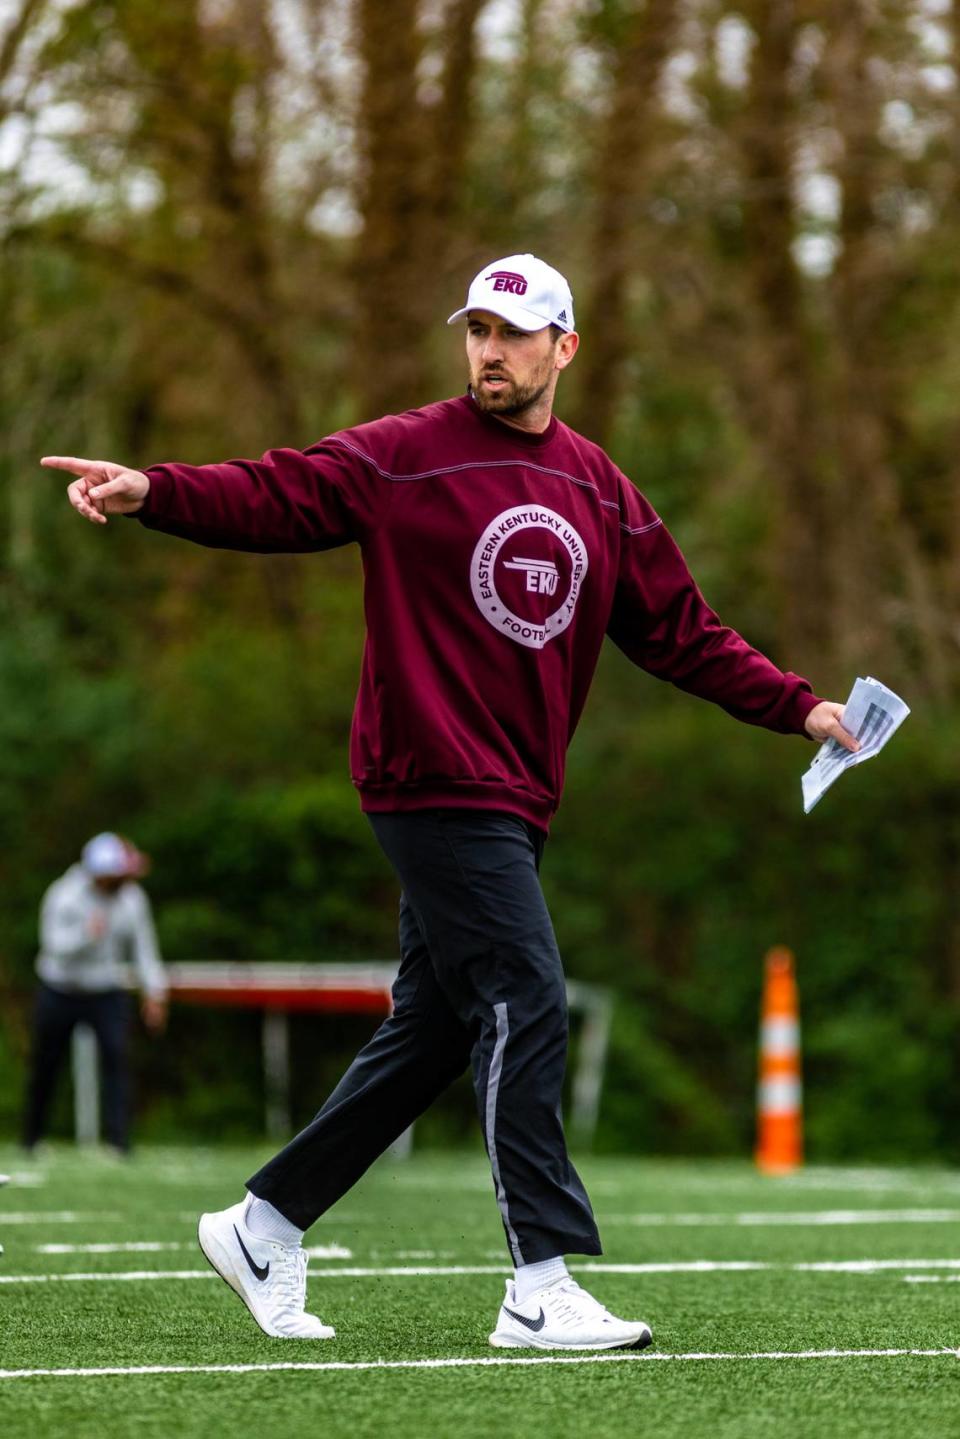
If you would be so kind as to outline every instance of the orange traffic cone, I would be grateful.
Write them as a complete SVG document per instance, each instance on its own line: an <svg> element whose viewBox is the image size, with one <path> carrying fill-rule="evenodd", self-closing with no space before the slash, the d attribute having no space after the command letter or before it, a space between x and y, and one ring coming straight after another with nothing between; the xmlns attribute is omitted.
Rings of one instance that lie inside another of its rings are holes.
<svg viewBox="0 0 960 1439"><path fill-rule="evenodd" d="M794 971L794 956L788 948L775 947L765 955L765 977L761 1019L756 1164L766 1173L787 1173L802 1164L802 1094L798 997Z"/></svg>

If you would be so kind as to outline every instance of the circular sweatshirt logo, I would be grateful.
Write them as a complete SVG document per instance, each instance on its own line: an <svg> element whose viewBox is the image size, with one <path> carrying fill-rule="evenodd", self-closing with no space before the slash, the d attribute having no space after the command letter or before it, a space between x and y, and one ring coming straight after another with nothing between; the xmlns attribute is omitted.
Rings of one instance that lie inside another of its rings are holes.
<svg viewBox="0 0 960 1439"><path fill-rule="evenodd" d="M581 536L563 516L541 506L519 506L503 511L487 525L475 548L471 563L471 590L481 614L498 631L521 645L538 649L570 626L588 565L587 551Z"/></svg>

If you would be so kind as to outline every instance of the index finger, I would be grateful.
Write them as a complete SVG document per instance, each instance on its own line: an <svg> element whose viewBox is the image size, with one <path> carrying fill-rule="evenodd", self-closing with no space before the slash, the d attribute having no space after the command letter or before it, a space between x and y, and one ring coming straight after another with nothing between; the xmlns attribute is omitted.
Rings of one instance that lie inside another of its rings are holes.
<svg viewBox="0 0 960 1439"><path fill-rule="evenodd" d="M76 457L54 456L45 456L40 459L41 466L60 470L65 470L81 477L98 468L99 462Z"/></svg>

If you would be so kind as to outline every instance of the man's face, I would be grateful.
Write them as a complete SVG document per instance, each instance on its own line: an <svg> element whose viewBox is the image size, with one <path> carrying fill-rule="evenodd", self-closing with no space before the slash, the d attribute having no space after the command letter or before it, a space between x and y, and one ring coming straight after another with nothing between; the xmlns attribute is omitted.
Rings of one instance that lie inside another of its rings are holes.
<svg viewBox="0 0 960 1439"><path fill-rule="evenodd" d="M555 387L557 373L562 366L557 364L559 344L554 341L549 327L533 332L520 330L490 312L475 310L468 315L466 348L470 371L470 383L478 405L487 412L509 418L525 413Z"/></svg>
<svg viewBox="0 0 960 1439"><path fill-rule="evenodd" d="M96 876L93 881L96 889L106 896L112 896L118 893L129 881L129 876Z"/></svg>

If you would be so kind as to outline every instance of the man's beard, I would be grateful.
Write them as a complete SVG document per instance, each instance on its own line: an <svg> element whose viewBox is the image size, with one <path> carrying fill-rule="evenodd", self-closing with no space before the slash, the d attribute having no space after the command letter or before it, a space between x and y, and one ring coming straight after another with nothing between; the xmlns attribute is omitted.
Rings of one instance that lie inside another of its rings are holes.
<svg viewBox="0 0 960 1439"><path fill-rule="evenodd" d="M512 418L529 410L537 404L548 390L550 381L549 376L540 384L534 383L519 387L515 382L507 380L503 389L494 392L486 391L471 382L471 390L478 407L491 414ZM499 372L490 372L487 377L492 377Z"/></svg>

